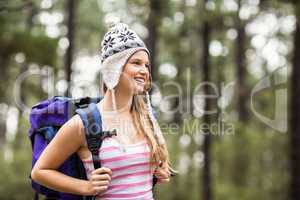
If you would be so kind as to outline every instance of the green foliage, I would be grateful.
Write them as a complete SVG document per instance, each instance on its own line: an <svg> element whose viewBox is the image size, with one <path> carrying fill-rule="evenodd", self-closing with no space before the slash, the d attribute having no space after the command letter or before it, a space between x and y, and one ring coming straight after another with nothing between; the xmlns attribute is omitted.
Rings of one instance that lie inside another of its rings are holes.
<svg viewBox="0 0 300 200"><path fill-rule="evenodd" d="M23 148L21 148L15 151L13 150L11 145L6 146L5 153L1 155L0 164L0 169L1 173L0 178L0 199L15 200L32 199L33 195L33 191L32 191L29 177L31 168L31 157L30 152L31 147L28 140L24 138L17 138L23 141L22 142L26 143ZM10 153L14 156L12 161L6 161L3 156L10 151L14 151ZM26 135L25 128L23 134Z"/></svg>
<svg viewBox="0 0 300 200"><path fill-rule="evenodd" d="M57 39L53 39L48 37L44 35L33 35L29 33L25 32L17 32L13 33L3 33L0 43L0 48L2 49L2 53L5 56L13 55L20 52L24 53L26 57L27 62L38 63L41 65L48 65L52 66L55 65L55 61L57 56Z"/></svg>
<svg viewBox="0 0 300 200"><path fill-rule="evenodd" d="M257 128L252 126L238 125L239 127L236 131L235 135L231 137L225 137L221 140L217 141L214 146L214 150L215 182L216 199L242 199L249 200L254 198L259 199L287 199L287 194L279 191L288 191L288 160L286 156L287 152L287 139L285 134L266 129Z"/></svg>

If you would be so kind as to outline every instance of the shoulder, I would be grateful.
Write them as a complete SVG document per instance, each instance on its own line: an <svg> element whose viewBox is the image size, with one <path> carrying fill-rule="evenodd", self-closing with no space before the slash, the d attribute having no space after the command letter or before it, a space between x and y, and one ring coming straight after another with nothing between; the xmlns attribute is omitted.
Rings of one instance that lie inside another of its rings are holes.
<svg viewBox="0 0 300 200"><path fill-rule="evenodd" d="M85 142L85 135L83 122L78 114L77 114L72 117L63 125L59 131L59 134L72 140L78 140L78 144L79 143L84 146Z"/></svg>
<svg viewBox="0 0 300 200"><path fill-rule="evenodd" d="M63 126L64 127L70 129L79 131L80 130L84 128L83 123L79 115L77 114L75 115L68 120Z"/></svg>

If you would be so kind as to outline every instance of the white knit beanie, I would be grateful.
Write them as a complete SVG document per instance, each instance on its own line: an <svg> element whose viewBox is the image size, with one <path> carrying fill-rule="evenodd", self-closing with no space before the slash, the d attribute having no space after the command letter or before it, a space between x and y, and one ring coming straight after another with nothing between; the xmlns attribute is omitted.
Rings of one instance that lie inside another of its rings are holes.
<svg viewBox="0 0 300 200"><path fill-rule="evenodd" d="M127 25L123 23L118 23L112 25L104 36L104 37L101 43L101 64L100 71L102 75L103 81L108 89L112 91L113 107L116 112L117 110L115 93L114 89L117 85L119 81L124 66L129 58L136 52L140 50L146 51L150 58L150 54L144 43L140 38L133 30L129 29ZM146 90L147 107L150 119L153 125L155 135L157 136L158 141L161 145L165 144L165 141L156 119L153 114L153 112L150 100L149 94Z"/></svg>

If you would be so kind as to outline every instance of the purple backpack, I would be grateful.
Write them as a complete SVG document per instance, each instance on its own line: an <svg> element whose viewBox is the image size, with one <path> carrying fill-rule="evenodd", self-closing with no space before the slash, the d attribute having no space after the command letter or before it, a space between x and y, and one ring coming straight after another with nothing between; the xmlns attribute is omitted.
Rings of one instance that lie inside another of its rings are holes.
<svg viewBox="0 0 300 200"><path fill-rule="evenodd" d="M55 135L61 126L77 113L82 120L84 125L88 147L92 154L95 169L100 168L101 166L98 151L101 146L104 137L109 137L117 133L114 131L102 131L102 124L101 115L95 104L103 98L93 98L87 97L79 99L73 99L66 97L60 97L56 96L46 100L45 100L33 106L30 115L30 122L31 126L29 132L29 136L32 146L32 167L33 167L43 151ZM33 181L31 181L33 189L36 191L35 200L39 199L39 194L45 195L46 199L65 200L88 200L96 198L94 197L87 197L64 193L52 190ZM85 170L82 161L75 152L59 167L59 171L69 176L82 179L87 179Z"/></svg>

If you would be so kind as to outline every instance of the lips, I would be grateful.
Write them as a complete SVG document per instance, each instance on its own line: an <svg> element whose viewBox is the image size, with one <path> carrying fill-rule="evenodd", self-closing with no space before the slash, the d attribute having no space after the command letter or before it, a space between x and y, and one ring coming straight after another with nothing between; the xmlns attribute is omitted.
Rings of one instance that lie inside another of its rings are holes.
<svg viewBox="0 0 300 200"><path fill-rule="evenodd" d="M139 84L145 84L145 79L141 77L134 78L134 80Z"/></svg>

